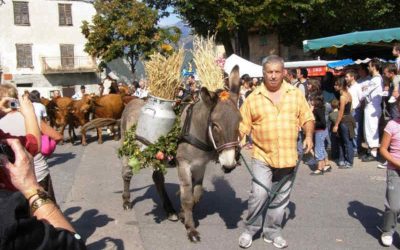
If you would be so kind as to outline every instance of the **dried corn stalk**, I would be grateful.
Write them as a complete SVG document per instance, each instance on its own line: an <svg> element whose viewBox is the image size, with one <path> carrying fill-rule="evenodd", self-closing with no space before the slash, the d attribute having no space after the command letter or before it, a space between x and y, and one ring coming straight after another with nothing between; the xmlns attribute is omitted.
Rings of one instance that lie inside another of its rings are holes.
<svg viewBox="0 0 400 250"><path fill-rule="evenodd" d="M167 57L164 56L159 53L156 53L150 56L150 60L145 63L145 68L147 77L149 84L149 91L151 95L159 97L164 99L173 100L177 92L181 82L181 70L184 58L184 49L180 49L171 55Z"/></svg>
<svg viewBox="0 0 400 250"><path fill-rule="evenodd" d="M196 71L199 78L201 82L203 87L206 87L209 91L214 91L218 89L222 89L224 87L223 80L223 73L222 69L218 66L217 61L218 56L216 48L215 41L214 37L210 37L206 39L199 37L195 37L193 42L194 44L194 52L193 50L194 61L196 65Z"/></svg>

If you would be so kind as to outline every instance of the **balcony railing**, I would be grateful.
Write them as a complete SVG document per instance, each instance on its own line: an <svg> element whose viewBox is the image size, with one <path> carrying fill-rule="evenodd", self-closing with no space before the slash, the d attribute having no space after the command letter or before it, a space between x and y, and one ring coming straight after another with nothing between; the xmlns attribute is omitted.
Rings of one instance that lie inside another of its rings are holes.
<svg viewBox="0 0 400 250"><path fill-rule="evenodd" d="M97 72L97 66L95 60L91 57L81 56L76 57L41 57L42 66L42 70L43 74L71 73L82 73Z"/></svg>

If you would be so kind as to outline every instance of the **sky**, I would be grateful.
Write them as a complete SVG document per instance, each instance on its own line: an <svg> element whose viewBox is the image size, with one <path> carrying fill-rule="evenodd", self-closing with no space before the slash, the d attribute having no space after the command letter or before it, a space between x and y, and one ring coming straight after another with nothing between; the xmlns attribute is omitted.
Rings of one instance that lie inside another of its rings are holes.
<svg viewBox="0 0 400 250"><path fill-rule="evenodd" d="M173 10L172 8L168 8L168 10L171 14L169 16L169 17L164 18L160 19L159 24L161 26L167 26L172 25L177 23L182 20L175 14L172 14L173 12Z"/></svg>

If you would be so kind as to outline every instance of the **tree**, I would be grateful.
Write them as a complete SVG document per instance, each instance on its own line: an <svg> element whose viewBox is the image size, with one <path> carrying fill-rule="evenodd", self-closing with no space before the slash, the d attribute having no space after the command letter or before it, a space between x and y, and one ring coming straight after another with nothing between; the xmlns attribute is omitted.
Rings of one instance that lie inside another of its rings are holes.
<svg viewBox="0 0 400 250"><path fill-rule="evenodd" d="M310 39L341 34L350 32L377 29L396 27L400 27L400 16L397 11L400 7L400 1L394 0L350 0L346 1L334 0L321 0L313 3L308 10L302 12L287 22L281 23L278 27L281 31L282 41L286 44L296 44L300 46L302 40Z"/></svg>
<svg viewBox="0 0 400 250"><path fill-rule="evenodd" d="M400 0L350 0L346 1L338 0L278 0L274 1L258 0L223 0L215 1L193 0L145 0L148 4L162 10L161 15L166 15L167 6L172 6L178 14L192 26L196 33L205 36L209 34L217 34L217 40L223 44L228 56L233 52L233 42L238 43L242 57L249 58L249 31L255 31L261 33L276 33L283 44L301 46L301 40L369 29L375 29L400 26L400 16L397 11L400 7Z"/></svg>
<svg viewBox="0 0 400 250"><path fill-rule="evenodd" d="M85 51L91 55L101 59L100 68L104 67L106 63L114 59L122 57L126 58L129 63L132 74L134 74L136 64L142 57L145 58L156 50L162 51L162 43L173 44L179 40L180 33L175 28L163 29L156 26L159 19L158 11L147 6L142 2L130 0L95 0L94 5L96 12L92 19L92 25L85 20L81 28L83 33L87 40L85 47Z"/></svg>
<svg viewBox="0 0 400 250"><path fill-rule="evenodd" d="M303 10L309 8L309 1L303 0L270 1L256 0L227 0L213 1L193 0L189 1L181 0L146 0L147 3L163 11L162 15L166 14L165 10L169 6L173 6L176 12L185 19L197 34L204 36L211 34L216 36L216 41L222 43L228 56L234 52L234 48L233 43L237 43L241 56L248 58L250 53L248 37L250 31L263 30L267 29L271 30L275 25L283 21L291 18L293 14Z"/></svg>

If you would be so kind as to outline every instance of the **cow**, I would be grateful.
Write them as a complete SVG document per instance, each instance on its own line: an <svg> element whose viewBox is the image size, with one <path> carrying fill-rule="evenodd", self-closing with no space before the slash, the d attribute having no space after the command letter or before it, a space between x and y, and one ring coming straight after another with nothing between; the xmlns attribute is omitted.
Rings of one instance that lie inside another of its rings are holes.
<svg viewBox="0 0 400 250"><path fill-rule="evenodd" d="M73 143L74 139L76 139L76 135L74 129L74 128L71 124L72 117L70 112L73 101L70 97L60 97L53 99L46 105L49 121L50 121L50 125L57 128L60 128L60 132L63 136L65 128L68 124L69 127L68 130L71 143Z"/></svg>
<svg viewBox="0 0 400 250"><path fill-rule="evenodd" d="M74 122L74 127L85 125L89 120L90 112L93 116L94 121L98 118L108 118L117 120L120 119L124 108L124 104L121 95L117 94L110 94L99 97L95 96L93 97L85 97L78 101L74 101L72 104L72 109L71 113L73 114ZM98 138L98 143L101 144L103 143L102 136L102 126L96 126L97 130ZM83 146L87 146L86 135L86 129L82 129L82 137L81 142ZM114 126L111 126L111 131L114 132ZM116 133L114 133L115 139L118 139ZM109 122L109 120L106 121Z"/></svg>

